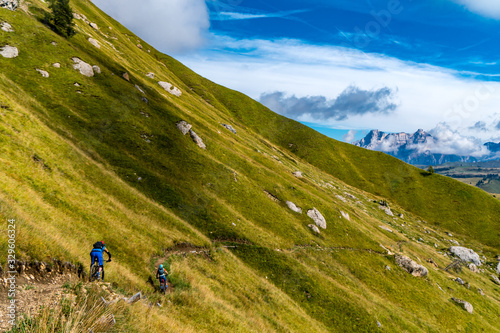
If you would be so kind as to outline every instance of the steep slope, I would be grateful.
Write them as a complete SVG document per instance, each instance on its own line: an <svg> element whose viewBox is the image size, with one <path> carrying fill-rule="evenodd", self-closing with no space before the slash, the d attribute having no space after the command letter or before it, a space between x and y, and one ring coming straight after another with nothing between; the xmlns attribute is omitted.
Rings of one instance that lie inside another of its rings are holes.
<svg viewBox="0 0 500 333"><path fill-rule="evenodd" d="M50 261L50 257L88 264L88 247L98 239L105 239L115 261L106 266L106 275L118 289L154 293L150 283L155 263L164 262L170 272L171 287L176 290L162 299L164 307L145 313L141 308L131 308L116 325L126 332L156 332L167 325L174 331L379 331L454 331L463 329L497 331L496 320L500 314L498 289L490 280L491 269L487 264L483 273L462 272L460 276L471 283L470 290L449 279L453 275L424 262L429 257L442 268L452 262L445 254L451 242L442 229L431 227L431 222L462 234L452 239L475 249L491 263L499 247L499 203L478 190L443 177L421 175L421 171L385 155L367 151L331 140L297 123L277 115L247 97L203 79L173 59L159 53L86 1L71 2L80 19L76 20L78 35L66 41L38 22L47 6L41 1L34 1L15 12L0 9L0 22L6 21L14 28L12 32L0 31L0 46L9 45L19 48L18 58L0 58L0 160L0 215L4 220L16 218L17 257ZM404 253L427 266L431 273L425 279L413 277L397 267L388 249ZM181 120L187 121L206 144L206 149L199 148L188 135L183 135L175 125ZM308 226L314 222L306 213L316 207L326 219L327 227L317 234ZM195 248L203 248L207 255L172 255L171 249L180 243L189 243ZM101 69L91 77L84 76L75 67L74 57ZM466 298L476 309L473 317L450 301L450 297ZM377 202L383 199L391 201L392 211L405 217L389 216ZM167 82L180 89L181 96L169 93L157 82ZM302 208L302 214L288 209L287 200ZM2 250L7 248L7 238L1 238ZM232 132L220 124L230 124L237 132ZM43 77L37 69L47 71L50 77ZM302 179L291 173L300 170ZM101 48L89 42L91 37Z"/></svg>

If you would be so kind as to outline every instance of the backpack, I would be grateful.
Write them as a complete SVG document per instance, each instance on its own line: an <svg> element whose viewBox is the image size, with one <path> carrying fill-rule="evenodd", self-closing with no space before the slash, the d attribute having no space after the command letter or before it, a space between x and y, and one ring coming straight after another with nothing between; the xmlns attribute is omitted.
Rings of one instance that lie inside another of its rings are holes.
<svg viewBox="0 0 500 333"><path fill-rule="evenodd" d="M93 246L93 249L98 249L102 250L104 246L102 243L103 242L98 241L100 242L96 242Z"/></svg>
<svg viewBox="0 0 500 333"><path fill-rule="evenodd" d="M158 270L159 276L164 276L165 275L165 271L164 268L159 268Z"/></svg>

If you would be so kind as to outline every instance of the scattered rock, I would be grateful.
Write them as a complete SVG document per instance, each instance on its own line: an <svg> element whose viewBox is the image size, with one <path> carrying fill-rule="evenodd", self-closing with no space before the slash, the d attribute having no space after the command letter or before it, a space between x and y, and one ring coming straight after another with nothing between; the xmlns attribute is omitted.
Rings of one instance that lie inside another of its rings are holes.
<svg viewBox="0 0 500 333"><path fill-rule="evenodd" d="M320 234L320 231L317 226L313 224L309 224L308 227L312 229L312 231L318 234Z"/></svg>
<svg viewBox="0 0 500 333"><path fill-rule="evenodd" d="M1 55L5 58L14 58L18 56L19 52L17 48L7 45L1 48L0 49L0 55Z"/></svg>
<svg viewBox="0 0 500 333"><path fill-rule="evenodd" d="M473 312L473 307L470 303L456 298L452 298L451 300L459 304L461 304L466 311L472 314Z"/></svg>
<svg viewBox="0 0 500 333"><path fill-rule="evenodd" d="M203 141L193 130L189 130L189 133L192 139L200 148L205 149L206 149L206 146Z"/></svg>
<svg viewBox="0 0 500 333"><path fill-rule="evenodd" d="M479 273L479 269L478 268L475 264L472 263L468 265L468 268L474 273Z"/></svg>
<svg viewBox="0 0 500 333"><path fill-rule="evenodd" d="M93 67L87 63L76 57L73 57L72 59L74 63L73 67L75 70L79 70L80 74L81 74L88 77L93 77L94 75Z"/></svg>
<svg viewBox="0 0 500 333"><path fill-rule="evenodd" d="M303 176L301 171L296 171L292 173L295 177L300 178L304 177Z"/></svg>
<svg viewBox="0 0 500 333"><path fill-rule="evenodd" d="M389 228L385 226L382 225L378 227L386 231L393 233L393 231Z"/></svg>
<svg viewBox="0 0 500 333"><path fill-rule="evenodd" d="M139 292L127 300L127 303L132 304L140 300L142 296L141 292Z"/></svg>
<svg viewBox="0 0 500 333"><path fill-rule="evenodd" d="M50 76L48 72L44 70L38 69L35 70L40 73L43 76L41 77L48 78Z"/></svg>
<svg viewBox="0 0 500 333"><path fill-rule="evenodd" d="M183 135L185 135L189 132L192 127L192 125L183 120L181 121L180 121L176 124L177 128L181 131Z"/></svg>
<svg viewBox="0 0 500 333"><path fill-rule="evenodd" d="M482 289L478 288L478 292L481 296L485 296L485 295Z"/></svg>
<svg viewBox="0 0 500 333"><path fill-rule="evenodd" d="M460 284L460 285L464 285L466 283L459 277L457 277L454 281Z"/></svg>
<svg viewBox="0 0 500 333"><path fill-rule="evenodd" d="M18 0L0 0L0 8L5 8L11 10L16 10L19 4Z"/></svg>
<svg viewBox="0 0 500 333"><path fill-rule="evenodd" d="M448 237L453 237L453 235L451 233L447 232L446 231L446 235L450 236Z"/></svg>
<svg viewBox="0 0 500 333"><path fill-rule="evenodd" d="M95 65L93 65L92 68L93 69L95 73L100 74L101 74L101 70L99 66Z"/></svg>
<svg viewBox="0 0 500 333"><path fill-rule="evenodd" d="M293 202L289 201L286 201L287 206L293 211L301 214L302 213L302 209L301 208L296 206Z"/></svg>
<svg viewBox="0 0 500 333"><path fill-rule="evenodd" d="M61 66L61 64L59 63L55 63L51 65L56 68L60 68Z"/></svg>
<svg viewBox="0 0 500 333"><path fill-rule="evenodd" d="M51 45L56 46L57 46L57 44L54 40L53 42L52 40Z"/></svg>
<svg viewBox="0 0 500 333"><path fill-rule="evenodd" d="M3 22L0 29L6 32L14 32L14 30L13 30L11 25L9 23L5 22Z"/></svg>
<svg viewBox="0 0 500 333"><path fill-rule="evenodd" d="M141 92L143 94L145 94L145 92L137 85L135 85L135 88Z"/></svg>
<svg viewBox="0 0 500 333"><path fill-rule="evenodd" d="M77 82L76 83L75 81L74 86L78 87L82 86Z"/></svg>
<svg viewBox="0 0 500 333"><path fill-rule="evenodd" d="M414 261L407 257L402 255L397 255L395 256L396 264L397 264L406 271L414 276L419 277L423 277L427 276L428 272L427 268L423 266L418 264Z"/></svg>
<svg viewBox="0 0 500 333"><path fill-rule="evenodd" d="M340 212L342 216L342 217L349 221L350 221L350 217L348 213L342 211Z"/></svg>
<svg viewBox="0 0 500 333"><path fill-rule="evenodd" d="M497 274L499 274L500 276L500 262L499 262L496 269Z"/></svg>
<svg viewBox="0 0 500 333"><path fill-rule="evenodd" d="M145 75L148 77L154 79L155 75L154 73L150 72Z"/></svg>
<svg viewBox="0 0 500 333"><path fill-rule="evenodd" d="M382 324L378 321L377 320L377 325L380 329L382 326Z"/></svg>
<svg viewBox="0 0 500 333"><path fill-rule="evenodd" d="M348 201L343 197L344 196L339 195L335 195L335 197L345 203Z"/></svg>
<svg viewBox="0 0 500 333"><path fill-rule="evenodd" d="M237 134L236 130L230 125L226 124L220 124L234 134Z"/></svg>
<svg viewBox="0 0 500 333"><path fill-rule="evenodd" d="M176 96L179 97L183 94L182 93L179 88L173 86L172 84L165 82L160 81L160 82L157 83L168 92L171 94Z"/></svg>
<svg viewBox="0 0 500 333"><path fill-rule="evenodd" d="M97 48L100 49L100 44L96 39L90 38L88 40L90 43L91 44Z"/></svg>
<svg viewBox="0 0 500 333"><path fill-rule="evenodd" d="M81 16L77 13L73 12L73 18L79 20L81 19Z"/></svg>
<svg viewBox="0 0 500 333"><path fill-rule="evenodd" d="M125 72L125 73L122 74L122 76L125 80L130 81L130 79L129 74Z"/></svg>
<svg viewBox="0 0 500 333"><path fill-rule="evenodd" d="M494 283L497 283L495 284L500 285L500 279L496 276L492 274L491 277Z"/></svg>
<svg viewBox="0 0 500 333"><path fill-rule="evenodd" d="M404 219L404 215L402 213L398 215L400 217L398 218Z"/></svg>
<svg viewBox="0 0 500 333"><path fill-rule="evenodd" d="M326 229L327 227L326 221L322 214L315 208L312 208L314 209L308 211L307 214L310 218L314 220L315 224L319 227Z"/></svg>
<svg viewBox="0 0 500 333"><path fill-rule="evenodd" d="M472 250L464 247L456 246L454 246L449 249L451 253L463 260L467 262L471 262L480 267L481 263L479 255Z"/></svg>
<svg viewBox="0 0 500 333"><path fill-rule="evenodd" d="M148 99L146 97L142 97L141 100L147 104L149 103Z"/></svg>
<svg viewBox="0 0 500 333"><path fill-rule="evenodd" d="M142 50L143 48L141 44L137 44L137 47Z"/></svg>
<svg viewBox="0 0 500 333"><path fill-rule="evenodd" d="M99 29L96 23L91 22L91 23L88 24L94 29L97 30Z"/></svg>
<svg viewBox="0 0 500 333"><path fill-rule="evenodd" d="M389 216L394 216L394 215L391 210L388 206L384 206L380 205L379 208L385 211L385 213Z"/></svg>
<svg viewBox="0 0 500 333"><path fill-rule="evenodd" d="M268 191L266 190L264 190L264 192L269 199L273 200L273 201L278 203L281 202L278 197L277 197Z"/></svg>
<svg viewBox="0 0 500 333"><path fill-rule="evenodd" d="M344 192L345 195L349 198L354 200L358 200L358 198L351 194L347 192Z"/></svg>
<svg viewBox="0 0 500 333"><path fill-rule="evenodd" d="M387 265L385 267L386 270L391 271L391 267Z"/></svg>

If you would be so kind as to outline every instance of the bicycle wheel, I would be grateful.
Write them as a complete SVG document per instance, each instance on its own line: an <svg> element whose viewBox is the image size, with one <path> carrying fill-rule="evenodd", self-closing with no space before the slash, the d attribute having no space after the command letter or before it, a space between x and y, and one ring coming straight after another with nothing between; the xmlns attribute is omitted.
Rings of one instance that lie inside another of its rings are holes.
<svg viewBox="0 0 500 333"><path fill-rule="evenodd" d="M99 266L95 264L94 263L91 267L89 279L90 282L92 282L97 279L98 275Z"/></svg>

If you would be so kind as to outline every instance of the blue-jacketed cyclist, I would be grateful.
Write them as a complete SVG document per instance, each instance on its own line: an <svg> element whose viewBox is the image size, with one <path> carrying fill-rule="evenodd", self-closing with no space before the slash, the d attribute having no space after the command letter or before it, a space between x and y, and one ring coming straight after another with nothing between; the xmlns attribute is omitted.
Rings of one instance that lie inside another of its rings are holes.
<svg viewBox="0 0 500 333"><path fill-rule="evenodd" d="M103 267L103 252L106 252L108 256L108 262L112 261L111 260L111 256L110 251L106 249L104 241L99 241L94 244L93 247L92 251L90 252L91 260L91 267L94 262L97 258L99 265L99 269L97 279L101 279L101 274ZM102 280L104 280L104 274L102 274Z"/></svg>

